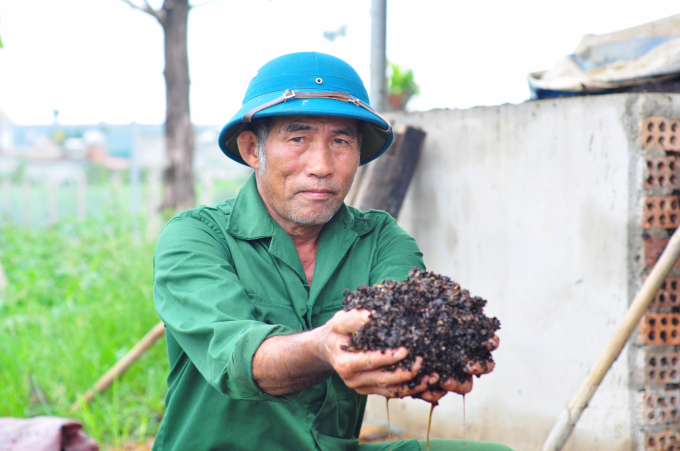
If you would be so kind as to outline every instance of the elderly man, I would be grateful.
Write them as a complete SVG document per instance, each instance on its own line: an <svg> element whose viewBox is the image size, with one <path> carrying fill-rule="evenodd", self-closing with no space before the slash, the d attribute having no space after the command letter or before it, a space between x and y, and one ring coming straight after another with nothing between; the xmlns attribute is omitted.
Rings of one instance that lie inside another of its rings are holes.
<svg viewBox="0 0 680 451"><path fill-rule="evenodd" d="M211 207L201 207L178 214L161 232L155 256L155 305L166 326L170 369L166 410L153 450L315 450L386 449L387 444L357 445L367 394L378 394L388 397L416 396L433 403L450 391L464 394L472 388L472 379L462 384L450 379L437 390L427 388L438 381L438 374L428 375L414 389L407 386L420 369L420 359L410 370L382 371L408 354L404 347L384 352L346 352L340 347L370 318L367 311L342 312L342 290L357 288L361 283L374 284L386 278L403 280L412 266L425 267L415 241L386 213L378 211L363 212L343 205L358 166L379 157L393 141L392 126L369 106L363 82L348 64L332 56L315 53L300 53L281 56L262 67L249 84L242 107L221 132L218 145L229 158L256 169L236 198ZM421 444L414 440L392 443L393 450L420 450ZM500 446L467 441L468 450ZM453 449L461 443L438 443L439 449ZM482 364L472 364L470 374L483 373Z"/></svg>

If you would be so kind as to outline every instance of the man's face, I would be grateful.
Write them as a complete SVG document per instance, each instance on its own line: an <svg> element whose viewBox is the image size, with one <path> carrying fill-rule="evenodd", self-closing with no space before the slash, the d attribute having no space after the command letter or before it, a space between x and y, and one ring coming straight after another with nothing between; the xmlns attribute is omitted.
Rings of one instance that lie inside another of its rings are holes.
<svg viewBox="0 0 680 451"><path fill-rule="evenodd" d="M352 119L329 117L301 116L285 116L277 118L273 123L265 144L266 167L264 174L257 173L260 194L271 213L293 226L316 226L324 224L337 212L350 188L359 163L359 141L357 121Z"/></svg>

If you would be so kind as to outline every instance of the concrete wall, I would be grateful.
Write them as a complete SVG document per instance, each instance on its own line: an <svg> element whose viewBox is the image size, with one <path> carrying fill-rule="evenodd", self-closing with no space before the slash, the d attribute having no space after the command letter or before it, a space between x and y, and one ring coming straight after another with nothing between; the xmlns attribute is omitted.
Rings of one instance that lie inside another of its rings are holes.
<svg viewBox="0 0 680 451"><path fill-rule="evenodd" d="M466 398L466 438L502 442L517 450L539 450L552 426L578 389L617 326L640 285L642 188L644 161L637 123L649 114L680 118L680 96L626 94L526 102L522 104L457 110L442 110L391 116L396 126L405 123L422 127L427 133L424 151L398 221L420 244L428 269L451 276L464 287L488 300L487 313L498 317L502 324L496 371L475 381L475 388ZM627 450L640 447L639 426L635 419L641 399L631 375L638 357L627 348L611 369L581 419L565 450ZM418 400L396 400L390 403L391 423L416 437L425 438L429 405ZM463 437L463 404L460 396L450 395L434 411L432 437ZM386 421L384 399L370 399L367 415L369 421Z"/></svg>

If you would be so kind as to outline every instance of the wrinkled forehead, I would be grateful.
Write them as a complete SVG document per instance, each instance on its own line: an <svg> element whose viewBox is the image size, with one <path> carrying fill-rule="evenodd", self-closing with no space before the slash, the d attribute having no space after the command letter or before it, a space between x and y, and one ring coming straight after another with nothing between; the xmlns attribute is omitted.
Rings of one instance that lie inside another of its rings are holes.
<svg viewBox="0 0 680 451"><path fill-rule="evenodd" d="M356 119L330 116L307 116L298 115L294 116L276 116L271 126L272 133L283 133L307 130L312 131L319 131L326 130L337 133L341 133L356 138L359 136L359 123Z"/></svg>

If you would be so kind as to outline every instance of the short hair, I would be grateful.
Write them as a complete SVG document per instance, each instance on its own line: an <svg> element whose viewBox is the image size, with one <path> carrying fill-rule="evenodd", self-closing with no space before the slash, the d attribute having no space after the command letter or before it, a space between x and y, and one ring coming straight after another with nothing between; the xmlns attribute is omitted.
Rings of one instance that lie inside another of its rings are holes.
<svg viewBox="0 0 680 451"><path fill-rule="evenodd" d="M256 143L258 154L258 159L260 167L257 171L262 175L266 172L266 160L264 151L265 147L265 143L268 137L272 127L272 117L264 117L262 118L254 118L251 124L251 128L256 136Z"/></svg>

